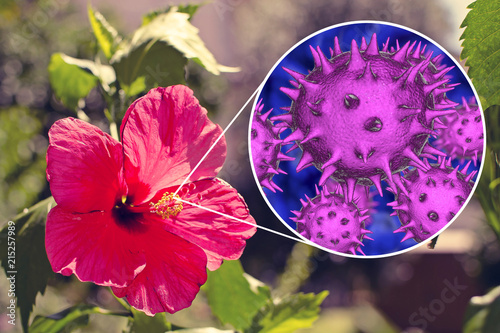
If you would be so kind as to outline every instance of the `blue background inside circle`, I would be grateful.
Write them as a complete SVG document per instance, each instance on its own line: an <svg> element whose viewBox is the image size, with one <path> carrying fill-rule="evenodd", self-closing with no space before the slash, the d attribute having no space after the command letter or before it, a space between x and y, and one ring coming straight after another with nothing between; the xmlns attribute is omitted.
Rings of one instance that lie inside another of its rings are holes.
<svg viewBox="0 0 500 333"><path fill-rule="evenodd" d="M262 99L265 112L272 108L271 116L286 113L279 107L288 107L291 103L290 98L278 89L282 87L294 88L288 81L294 79L281 68L285 67L306 75L314 66L314 61L309 46L320 47L325 55L330 58L329 47L333 48L335 35L339 40L340 46L343 52L350 51L353 38L360 45L363 36L369 44L373 33L377 34L378 48L382 49L384 43L389 39L389 51L391 46L396 47L396 39L402 47L407 41L421 43L426 46L426 52L433 51L432 57L443 54L441 63L450 66L456 66L446 75L453 76L449 83L459 83L461 84L446 94L448 98L457 103L461 103L463 95L467 100L475 95L473 90L465 76L456 63L443 52L440 47L429 40L403 28L391 25L376 23L357 23L332 28L316 35L299 44L282 59L268 78L257 100ZM289 175L275 175L272 180L284 191L275 193L263 188L269 202L278 214L292 229L296 228L295 223L289 219L295 216L290 210L299 211L302 207L299 199L304 199L306 195L311 198L316 196L314 185L318 184L321 172L312 166L297 173L295 169L302 153L300 149L296 149L288 155L294 156L297 160L290 162L281 162L279 167ZM400 225L398 218L389 216L394 210L386 204L394 200L394 195L384 190L384 196L380 197L373 185L371 190L377 203L370 222L366 228L374 232L370 236L374 241L365 240L362 249L366 255L382 255L400 251L408 248L417 244L412 238L401 243L404 233L393 233ZM479 170L479 160L477 166L471 165L468 171ZM284 138L291 133L289 129L280 136ZM287 151L292 145L287 145L282 148L283 152ZM453 166L459 165L460 161L455 159ZM383 182L383 188L387 187L387 183Z"/></svg>

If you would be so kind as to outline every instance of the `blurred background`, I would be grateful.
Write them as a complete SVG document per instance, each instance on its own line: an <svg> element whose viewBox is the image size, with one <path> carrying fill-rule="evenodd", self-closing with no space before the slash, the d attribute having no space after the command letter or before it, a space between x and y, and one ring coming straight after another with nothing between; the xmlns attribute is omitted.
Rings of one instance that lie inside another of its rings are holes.
<svg viewBox="0 0 500 333"><path fill-rule="evenodd" d="M320 251L261 230L249 240L241 261L246 272L275 288L275 292L282 295L298 291L311 292L330 291L318 320L312 328L301 332L460 332L464 313L470 298L500 284L500 251L496 237L487 225L480 204L473 198L458 219L441 234L435 249L431 250L424 245L408 253L381 259L350 259ZM466 8L470 1L346 0L276 0L272 2L261 0L214 0L200 8L192 20L208 48L223 65L241 67L241 72L214 76L193 63L188 66L188 83L213 120L224 128L263 80L276 61L294 44L317 30L342 22L356 20L377 20L398 23L423 33L441 45L457 59L461 50L459 38L461 31L459 27L467 12ZM51 195L45 177L45 156L48 130L54 121L73 114L54 98L48 81L47 66L53 52L63 52L76 58L91 58L96 49L87 16L87 0L0 0L0 221L2 225L25 208ZM272 213L261 196L250 169L247 140L250 111L249 106L227 132L228 156L220 176L237 188L247 201L251 212L260 225L285 233L291 233ZM52 281L44 296L39 295L34 313L48 315L80 301L110 303L114 301L107 291L94 286L60 276ZM93 0L93 4L124 36L139 27L142 15L154 10L181 3L177 1L144 0L140 2L128 0ZM192 307L169 317L172 322L193 327L193 315L200 325L213 324L214 320L202 299L196 301ZM102 112L105 103L97 92L91 92L86 101L85 110L93 124L105 128L108 124ZM117 318L97 319L83 331L119 332L127 320ZM7 280L0 276L0 314L7 304ZM20 327L7 325L3 315L0 321L0 331L18 332Z"/></svg>

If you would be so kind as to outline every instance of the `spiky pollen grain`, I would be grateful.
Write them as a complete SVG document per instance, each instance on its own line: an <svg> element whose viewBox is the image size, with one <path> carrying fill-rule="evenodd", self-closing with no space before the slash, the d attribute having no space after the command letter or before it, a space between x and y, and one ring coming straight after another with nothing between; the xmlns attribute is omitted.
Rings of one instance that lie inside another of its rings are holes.
<svg viewBox="0 0 500 333"><path fill-rule="evenodd" d="M484 134L480 109L473 98L469 103L463 98L462 105L456 108L456 113L445 117L443 122L446 128L440 129L438 140L436 140L436 146L447 152L448 156L453 158L470 159L477 165L478 160L482 155L484 140Z"/></svg>
<svg viewBox="0 0 500 333"><path fill-rule="evenodd" d="M356 251L364 255L360 247L363 246L363 239L372 239L365 235L373 232L365 229L365 221L370 216L366 214L368 210L360 211L354 203L346 203L343 196L339 193L333 193L328 191L327 187L323 187L320 192L316 186L316 196L311 199L306 196L306 200L300 200L303 206L300 211L291 211L297 216L291 218L297 225L297 230L302 236L323 247L337 252L356 255Z"/></svg>
<svg viewBox="0 0 500 333"><path fill-rule="evenodd" d="M438 117L456 112L452 109L456 104L447 99L445 93L453 88L445 74L451 68L439 65L439 59L432 58L432 53L427 53L418 45L408 43L388 53L388 41L380 52L375 33L369 44L359 47L353 39L350 51L342 52L337 37L330 53L332 57L328 59L319 48L311 47L315 68L307 75L285 68L295 81L294 88L281 87L281 91L288 95L292 101L289 112L272 118L280 128L290 128L293 132L282 140L284 144L293 143L302 150L302 156L297 166L298 172L312 165L322 172L320 186L330 177L344 185L347 203L352 201L356 184L368 186L375 185L382 195L381 180L386 180L393 191L397 191L392 175L412 166L426 172L427 166L421 161L422 156L431 157L434 153L445 155L431 147L428 141L429 134L434 134L435 125L440 125Z"/></svg>
<svg viewBox="0 0 500 333"><path fill-rule="evenodd" d="M429 238L446 226L459 211L471 193L474 184L472 180L476 172L467 173L471 161L461 170L451 167L451 159L438 157L438 164L429 164L428 160L423 160L430 169L425 172L415 169L408 172L400 179L406 191L399 191L397 200L387 205L392 206L401 221L401 225L394 233L402 232L406 233L402 241L412 238L417 242L421 242Z"/></svg>
<svg viewBox="0 0 500 333"><path fill-rule="evenodd" d="M273 182L272 177L277 174L286 174L283 170L279 169L279 164L280 160L295 160L293 158L281 153L282 142L279 135L283 129L277 126L268 118L273 109L263 113L264 106L261 99L257 104L253 116L251 132L251 148L255 171L260 184L274 193L278 190L282 192L281 188Z"/></svg>

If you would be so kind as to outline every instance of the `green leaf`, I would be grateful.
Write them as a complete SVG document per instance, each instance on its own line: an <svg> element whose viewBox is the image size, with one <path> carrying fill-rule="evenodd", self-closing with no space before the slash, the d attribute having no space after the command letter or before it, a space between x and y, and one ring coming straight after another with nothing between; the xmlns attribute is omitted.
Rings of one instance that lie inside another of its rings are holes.
<svg viewBox="0 0 500 333"><path fill-rule="evenodd" d="M214 315L224 324L229 323L237 329L244 329L249 327L252 322L252 318L256 315L260 308L266 304L270 297L270 292L268 288L262 285L257 284L255 279L250 281L246 277L240 262L236 260L234 261L225 261L219 269L213 272L209 272L207 282L204 287L207 294L208 302Z"/></svg>
<svg viewBox="0 0 500 333"><path fill-rule="evenodd" d="M66 62L69 58L61 53L56 53L52 55L48 68L49 72L49 79L53 90L58 98L62 101L64 105L73 110L77 108L79 100L87 96L91 90L96 86L98 79L96 76L84 70L77 65Z"/></svg>
<svg viewBox="0 0 500 333"><path fill-rule="evenodd" d="M116 80L116 75L114 70L112 66L101 64L90 60L80 59L74 58L61 53L61 57L64 62L69 65L75 65L86 72L89 73L98 78L103 88L106 92L110 92L110 87Z"/></svg>
<svg viewBox="0 0 500 333"><path fill-rule="evenodd" d="M469 67L468 74L471 78L480 97L483 108L485 109L494 104L500 104L500 69L498 65L500 62L500 0L478 0L467 6L471 9L462 23L461 28L466 28L461 37L463 49L461 55L461 59L467 59L465 65Z"/></svg>
<svg viewBox="0 0 500 333"><path fill-rule="evenodd" d="M171 331L172 327L171 323L167 321L165 313L158 313L153 317L148 316L143 312L135 309L131 307L132 316L130 319L130 333L141 333L145 332L152 333L163 333L167 331Z"/></svg>
<svg viewBox="0 0 500 333"><path fill-rule="evenodd" d="M43 316L36 316L29 329L29 333L48 333L67 332L71 332L77 328L88 324L89 318L89 314L95 314L93 313L108 315L112 315L127 316L128 313L120 313L114 312L91 305L77 305L47 317Z"/></svg>
<svg viewBox="0 0 500 333"><path fill-rule="evenodd" d="M219 65L214 57L205 46L198 34L198 29L189 22L190 14L177 12L178 7L172 7L169 12L152 14L146 19L147 23L135 31L130 40L122 43L113 56L110 61L115 69L119 83L129 97L139 94L157 86L165 86L185 83L184 68L187 63L187 59L192 59L213 74L220 74L220 72L233 72L239 69ZM193 11L193 8L185 7L185 11Z"/></svg>
<svg viewBox="0 0 500 333"><path fill-rule="evenodd" d="M167 13L161 13L154 17L148 24L144 25L135 31L130 41L122 44L121 48L117 50L111 61L112 64L121 62L123 58L128 58L130 54L142 47L141 52L135 54L134 60L139 61L139 66L143 61L154 70L158 61L169 62L171 54L165 54L154 62L147 62L143 59L146 55L149 47L154 46L158 42L170 46L186 58L195 60L210 72L217 75L223 72L237 71L239 69L223 66L218 64L214 57L206 47L198 34L198 29L189 22L190 14L177 12L173 9ZM126 83L131 84L137 77L141 76L135 65L132 71L132 75L128 75L128 79ZM122 69L117 70L117 74L121 84L122 81ZM176 68L172 64L170 68ZM135 64L135 61L129 64Z"/></svg>
<svg viewBox="0 0 500 333"><path fill-rule="evenodd" d="M151 40L150 42L142 44L125 52L117 51L112 61L119 82L127 96L131 97L151 89L158 86L167 86L185 83L185 76L184 67L187 63L187 59L178 51L174 48L163 42L156 40Z"/></svg>
<svg viewBox="0 0 500 333"><path fill-rule="evenodd" d="M89 2L88 9L88 14L91 26L93 30L95 36L100 47L107 59L110 59L114 53L117 47L122 40L115 28L111 26L101 13L97 11L94 11L92 7Z"/></svg>
<svg viewBox="0 0 500 333"><path fill-rule="evenodd" d="M38 292L44 293L48 279L55 275L47 258L45 247L45 224L47 215L49 211L55 204L54 198L50 197L33 206L17 216L13 220L15 228L14 235L10 237L15 237L15 262L9 261L8 251L13 252L7 248L11 246L12 238L9 238L9 224L4 227L0 233L0 257L1 263L8 277L13 274L16 280L16 287L17 306L19 307L23 326L26 332L30 315ZM13 271L18 273L8 273Z"/></svg>
<svg viewBox="0 0 500 333"><path fill-rule="evenodd" d="M500 332L500 322L498 319L500 316L500 286L498 286L483 296L476 296L471 299L465 314L463 332L466 333L493 333Z"/></svg>
<svg viewBox="0 0 500 333"><path fill-rule="evenodd" d="M297 329L310 327L318 317L320 309L320 305L328 294L328 291L324 291L316 295L312 293L306 294L300 293L289 296L283 299L277 304L271 307L270 311L259 321L260 328L259 333L282 333L295 332Z"/></svg>
<svg viewBox="0 0 500 333"><path fill-rule="evenodd" d="M143 26L148 24L156 17L161 14L166 13L170 11L189 14L189 19L190 21L198 9L201 5L199 4L188 4L186 5L170 6L168 7L164 10L159 10L153 11L143 16L142 23Z"/></svg>

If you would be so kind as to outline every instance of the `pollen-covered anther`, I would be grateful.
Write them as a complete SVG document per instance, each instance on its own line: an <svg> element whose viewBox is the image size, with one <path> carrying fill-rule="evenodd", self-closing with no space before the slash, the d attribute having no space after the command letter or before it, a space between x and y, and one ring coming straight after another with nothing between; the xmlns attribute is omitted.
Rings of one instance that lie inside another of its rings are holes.
<svg viewBox="0 0 500 333"><path fill-rule="evenodd" d="M156 213L164 219L168 218L172 216L177 216L181 212L183 208L183 204L178 195L173 196L175 194L167 192L163 194L161 199L156 203L151 202L150 204L152 213Z"/></svg>

